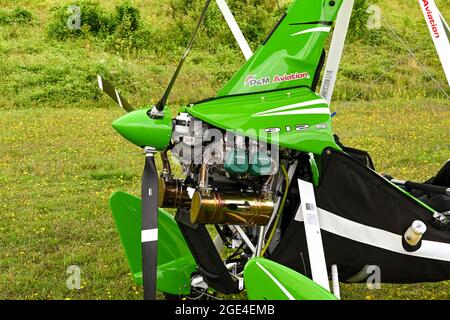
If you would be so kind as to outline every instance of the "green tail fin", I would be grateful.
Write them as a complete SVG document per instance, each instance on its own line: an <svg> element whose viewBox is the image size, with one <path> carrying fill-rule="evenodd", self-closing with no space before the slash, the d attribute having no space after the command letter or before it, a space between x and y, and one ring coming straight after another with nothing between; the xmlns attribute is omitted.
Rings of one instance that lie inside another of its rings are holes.
<svg viewBox="0 0 450 320"><path fill-rule="evenodd" d="M253 55L221 90L217 96L223 96L304 86L311 88L317 81L324 46L343 0L330 1L326 0L296 0L291 6L266 40Z"/></svg>

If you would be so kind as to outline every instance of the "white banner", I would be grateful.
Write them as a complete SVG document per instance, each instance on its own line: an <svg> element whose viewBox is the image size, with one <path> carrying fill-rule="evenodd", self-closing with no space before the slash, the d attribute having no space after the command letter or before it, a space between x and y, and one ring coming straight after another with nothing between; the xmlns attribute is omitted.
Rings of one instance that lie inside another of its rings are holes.
<svg viewBox="0 0 450 320"><path fill-rule="evenodd" d="M449 39L447 35L446 27L444 27L444 20L434 1L435 0L418 0L421 7L427 24L432 38L437 51L445 73L448 82L450 87L450 44Z"/></svg>

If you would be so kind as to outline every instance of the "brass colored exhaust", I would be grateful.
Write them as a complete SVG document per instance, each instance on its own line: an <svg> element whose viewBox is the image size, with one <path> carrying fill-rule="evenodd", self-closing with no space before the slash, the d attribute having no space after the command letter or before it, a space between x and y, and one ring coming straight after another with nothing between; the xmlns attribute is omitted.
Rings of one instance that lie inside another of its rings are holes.
<svg viewBox="0 0 450 320"><path fill-rule="evenodd" d="M161 208L177 208L182 205L189 205L191 200L188 195L188 193L182 181L178 179L174 179L166 181L163 177L159 177L159 202L158 206Z"/></svg>
<svg viewBox="0 0 450 320"><path fill-rule="evenodd" d="M252 226L257 225L266 225L269 221L274 208L274 204L272 200L261 196L244 196L240 194L232 195L227 195L216 192L212 192L208 195L202 195L200 191L196 191L192 199L191 210L191 222L198 224L221 224L248 225Z"/></svg>

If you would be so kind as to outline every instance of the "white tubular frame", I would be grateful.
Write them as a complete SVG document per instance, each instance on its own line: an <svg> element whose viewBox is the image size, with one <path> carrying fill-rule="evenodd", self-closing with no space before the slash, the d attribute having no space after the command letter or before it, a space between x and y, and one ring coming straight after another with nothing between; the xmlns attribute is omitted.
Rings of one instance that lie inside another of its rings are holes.
<svg viewBox="0 0 450 320"><path fill-rule="evenodd" d="M227 4L225 0L215 0L226 21L238 44L246 60L248 60L252 57L253 53L246 40L233 15Z"/></svg>
<svg viewBox="0 0 450 320"><path fill-rule="evenodd" d="M338 72L341 59L343 52L348 29L354 5L354 0L345 0L340 9L337 17L329 52L321 87L320 94L330 105L333 94Z"/></svg>

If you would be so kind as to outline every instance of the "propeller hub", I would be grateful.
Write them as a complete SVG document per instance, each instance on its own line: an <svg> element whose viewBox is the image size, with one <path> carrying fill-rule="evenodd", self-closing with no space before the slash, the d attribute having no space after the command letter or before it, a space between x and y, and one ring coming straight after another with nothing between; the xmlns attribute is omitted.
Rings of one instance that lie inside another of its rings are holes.
<svg viewBox="0 0 450 320"><path fill-rule="evenodd" d="M148 109L140 109L126 114L112 123L113 128L126 139L136 145L143 148L147 146L151 147L158 151L164 150L170 143L172 132L172 122L171 115L169 110L164 111L162 118L150 118L148 115Z"/></svg>

